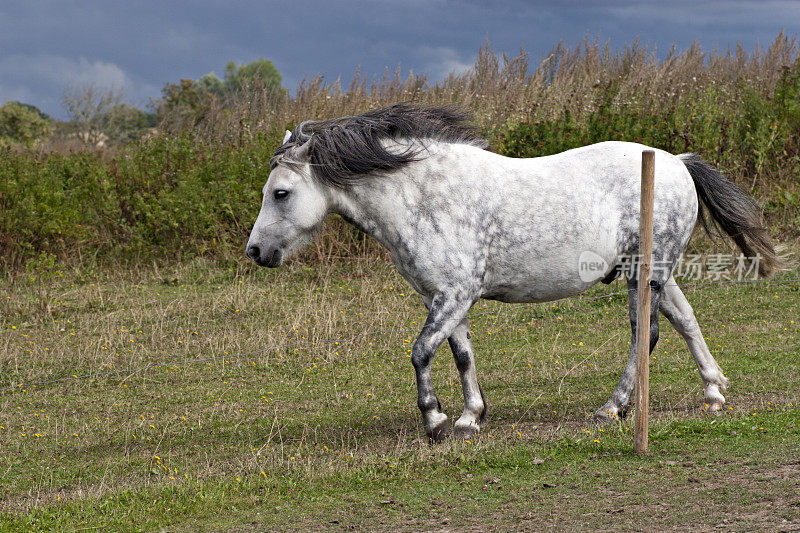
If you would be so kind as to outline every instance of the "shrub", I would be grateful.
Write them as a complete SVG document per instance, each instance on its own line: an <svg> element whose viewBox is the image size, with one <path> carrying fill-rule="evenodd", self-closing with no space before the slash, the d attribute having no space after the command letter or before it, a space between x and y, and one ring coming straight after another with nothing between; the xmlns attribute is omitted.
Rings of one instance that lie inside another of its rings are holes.
<svg viewBox="0 0 800 533"><path fill-rule="evenodd" d="M50 120L35 107L10 101L0 107L0 146L4 145L17 144L27 147L32 147L36 142L44 139L52 133L53 128Z"/></svg>
<svg viewBox="0 0 800 533"><path fill-rule="evenodd" d="M516 157L536 157L608 139L636 141L676 153L694 151L727 170L728 176L761 200L768 218L782 235L796 235L800 197L800 67L796 43L782 34L764 53L705 54L696 46L660 61L637 44L617 54L587 41L573 51L560 45L529 74L525 52L515 58L499 57L483 47L472 71L429 85L423 77L388 74L371 85L358 73L346 91L317 77L301 85L295 99L257 84L236 94L223 110L213 98L186 124L174 116L166 133L111 152L44 153L0 148L0 258L7 265L22 265L44 253L79 262L87 256L109 261L233 254L239 258L260 205L260 190L269 173L269 158L282 139L284 130L304 120L349 115L394 102L412 99L435 104L454 104L474 110L479 125L499 153ZM374 256L379 247L337 219L304 259L357 254ZM194 98L192 83L174 92L176 113Z"/></svg>

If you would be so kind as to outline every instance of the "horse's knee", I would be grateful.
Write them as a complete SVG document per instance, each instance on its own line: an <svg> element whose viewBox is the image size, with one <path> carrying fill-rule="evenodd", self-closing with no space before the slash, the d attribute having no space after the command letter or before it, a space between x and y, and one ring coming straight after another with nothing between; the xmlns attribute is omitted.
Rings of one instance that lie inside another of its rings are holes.
<svg viewBox="0 0 800 533"><path fill-rule="evenodd" d="M415 369L419 371L429 366L432 358L432 354L427 350L422 349L422 348L415 344L412 350L411 362Z"/></svg>

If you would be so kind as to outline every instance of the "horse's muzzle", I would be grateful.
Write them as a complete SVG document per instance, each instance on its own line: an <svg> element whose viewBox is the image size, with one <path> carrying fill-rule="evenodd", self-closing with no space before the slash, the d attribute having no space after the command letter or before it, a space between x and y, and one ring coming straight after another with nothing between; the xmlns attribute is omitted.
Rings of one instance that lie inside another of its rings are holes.
<svg viewBox="0 0 800 533"><path fill-rule="evenodd" d="M246 255L258 265L272 268L280 266L283 254L281 249L277 247L272 247L264 251L259 246L253 245L249 245L246 251Z"/></svg>

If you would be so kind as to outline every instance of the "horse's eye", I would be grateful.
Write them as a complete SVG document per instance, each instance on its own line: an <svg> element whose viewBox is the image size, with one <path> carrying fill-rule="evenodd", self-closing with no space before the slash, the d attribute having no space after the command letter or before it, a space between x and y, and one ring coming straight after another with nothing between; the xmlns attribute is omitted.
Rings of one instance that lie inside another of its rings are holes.
<svg viewBox="0 0 800 533"><path fill-rule="evenodd" d="M277 200L282 200L286 198L289 194L289 191L285 190L280 190L280 189L274 191L274 198Z"/></svg>

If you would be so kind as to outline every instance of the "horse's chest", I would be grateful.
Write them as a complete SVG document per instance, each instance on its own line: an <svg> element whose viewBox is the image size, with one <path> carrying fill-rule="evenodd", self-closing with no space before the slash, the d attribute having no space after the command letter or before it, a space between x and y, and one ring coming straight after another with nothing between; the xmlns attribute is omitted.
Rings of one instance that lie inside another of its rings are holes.
<svg viewBox="0 0 800 533"><path fill-rule="evenodd" d="M400 274L421 294L430 295L443 291L472 289L476 291L485 270L485 256L480 245L479 235L475 235L468 239L462 233L452 232L431 232L403 242L393 247L390 251L393 261Z"/></svg>

